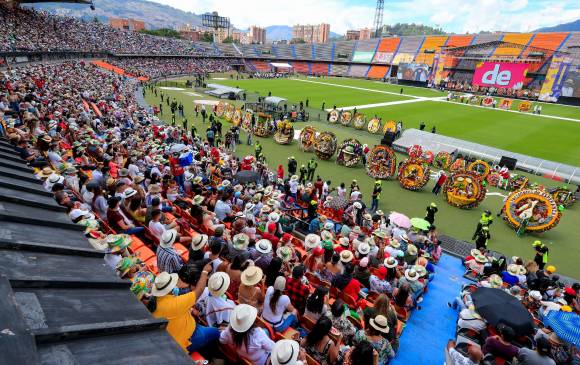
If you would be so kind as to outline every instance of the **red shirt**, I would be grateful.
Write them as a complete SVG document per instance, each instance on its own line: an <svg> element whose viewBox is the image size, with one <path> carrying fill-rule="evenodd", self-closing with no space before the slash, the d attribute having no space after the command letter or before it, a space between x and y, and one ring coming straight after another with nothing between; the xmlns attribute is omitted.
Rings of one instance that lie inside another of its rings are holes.
<svg viewBox="0 0 580 365"><path fill-rule="evenodd" d="M184 170L179 163L179 159L174 157L171 157L170 160L171 171L174 176L179 176L183 174L184 174Z"/></svg>
<svg viewBox="0 0 580 365"><path fill-rule="evenodd" d="M347 285L343 290L344 293L351 296L352 297L356 300L358 297L359 293L361 289L361 285L359 281L358 280L353 278Z"/></svg>
<svg viewBox="0 0 580 365"><path fill-rule="evenodd" d="M286 293L290 299L292 304L298 311L298 312L303 313L305 309L307 299L310 293L308 287L302 284L301 280L290 277L287 280L285 290Z"/></svg>

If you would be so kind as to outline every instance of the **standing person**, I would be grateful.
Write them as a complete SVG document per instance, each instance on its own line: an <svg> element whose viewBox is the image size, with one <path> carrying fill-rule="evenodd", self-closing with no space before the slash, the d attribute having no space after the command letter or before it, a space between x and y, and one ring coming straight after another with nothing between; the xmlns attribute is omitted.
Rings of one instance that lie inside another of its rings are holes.
<svg viewBox="0 0 580 365"><path fill-rule="evenodd" d="M542 242L538 240L537 240L533 242L533 247L536 253L535 254L534 260L537 264L540 270L543 270L548 261L549 252L549 248Z"/></svg>
<svg viewBox="0 0 580 365"><path fill-rule="evenodd" d="M378 209L379 201L381 196L382 188L382 183L380 180L376 180L375 183L372 194L372 200L370 209L373 213L374 212Z"/></svg>
<svg viewBox="0 0 580 365"><path fill-rule="evenodd" d="M419 126L419 130L422 131L425 129L426 125L423 121L421 121Z"/></svg>
<svg viewBox="0 0 580 365"><path fill-rule="evenodd" d="M431 130L431 133L434 134L436 133L436 128L434 125Z"/></svg>
<svg viewBox="0 0 580 365"><path fill-rule="evenodd" d="M489 230L489 226L485 226L480 230L479 230L473 238L475 242L476 248L480 250L487 249L487 243L490 238Z"/></svg>
<svg viewBox="0 0 580 365"><path fill-rule="evenodd" d="M445 183L447 179L447 177L446 173L442 170L440 170L437 176L437 180L435 186L433 187L432 192L434 195L438 195L442 187Z"/></svg>
<svg viewBox="0 0 580 365"><path fill-rule="evenodd" d="M259 141L256 141L255 146L255 156L257 160L262 153L262 149L263 149Z"/></svg>
<svg viewBox="0 0 580 365"><path fill-rule="evenodd" d="M290 177L296 174L297 168L297 162L294 157L295 156L291 156L288 160L288 176L290 176Z"/></svg>
<svg viewBox="0 0 580 365"><path fill-rule="evenodd" d="M206 124L205 123L205 121L207 116L207 112L205 108L205 106L202 106L201 114L202 118L202 123ZM197 117L197 114L196 115Z"/></svg>
<svg viewBox="0 0 580 365"><path fill-rule="evenodd" d="M479 221L472 239L474 239L478 232L482 230L483 228L484 227L488 227L488 231L489 231L489 227L493 222L493 216L490 210L485 210L481 217L480 221Z"/></svg>
<svg viewBox="0 0 580 365"><path fill-rule="evenodd" d="M324 111L325 109L325 102L323 101L322 103L321 110Z"/></svg>
<svg viewBox="0 0 580 365"><path fill-rule="evenodd" d="M214 131L211 127L207 129L206 133L206 137L208 142L211 147L215 146L214 145L215 132Z"/></svg>
<svg viewBox="0 0 580 365"><path fill-rule="evenodd" d="M307 166L308 172L307 176L307 180L310 181L312 181L313 180L315 171L318 165L314 158L312 158L308 161Z"/></svg>
<svg viewBox="0 0 580 365"><path fill-rule="evenodd" d="M434 224L435 216L438 210L437 206L435 202L432 202L426 209L426 213L425 220L429 222L432 226Z"/></svg>
<svg viewBox="0 0 580 365"><path fill-rule="evenodd" d="M301 184L305 184L306 182L306 177L308 173L308 170L304 164L302 164L300 169L299 171L300 175L299 177L299 181Z"/></svg>
<svg viewBox="0 0 580 365"><path fill-rule="evenodd" d="M306 98L306 104L305 102L306 107L309 107L309 98Z"/></svg>

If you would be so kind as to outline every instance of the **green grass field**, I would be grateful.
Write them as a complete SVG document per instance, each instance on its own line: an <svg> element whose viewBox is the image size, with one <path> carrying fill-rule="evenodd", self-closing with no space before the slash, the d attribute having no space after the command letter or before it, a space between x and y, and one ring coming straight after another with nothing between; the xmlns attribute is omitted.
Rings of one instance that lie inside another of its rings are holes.
<svg viewBox="0 0 580 365"><path fill-rule="evenodd" d="M555 141L554 133L567 137L567 143L554 143L553 147L563 157L558 161L579 164L580 150L573 140L580 132L580 124L574 122L489 110L444 102L423 101L415 103L398 105L363 110L366 114L375 113L386 119L402 119L407 127L416 127L421 119L429 125L436 121L438 133L514 150L525 153L532 151L547 155L551 150L518 145L523 141L535 138L536 142ZM380 208L386 212L399 211L411 217L423 217L427 205L433 201L437 203L439 210L435 224L441 233L469 241L482 212L487 208L497 213L504 197L497 195L490 195L475 209L467 211L455 208L447 204L441 196L436 197L429 192L435 182L431 181L420 193L403 190L395 179L384 183ZM580 231L576 227L580 219L580 203L565 211L558 227L543 234L519 238L500 218L496 218L491 228L490 248L508 255L518 255L527 258L533 257L532 242L537 238L550 244L551 252L550 259L564 275L580 278L580 270L577 265L579 250L576 244L580 239ZM335 101L338 106L357 105L411 99L407 96L381 94L354 89L337 88L333 86L289 80L212 80L212 81L245 88L249 92L259 91L264 97L270 90L274 96L286 97L291 103L310 98L312 108L325 101L329 108ZM329 161L319 161L319 167L316 173L326 180L331 180L334 187L344 181L348 185L352 179L357 179L362 189L365 201L369 204L372 181L361 165L355 168L338 167L333 159ZM300 164L305 163L315 154L301 152L296 143L286 146L277 145L272 138L260 138L270 168L274 169L279 164L286 166L288 156L294 155ZM381 137L365 131L311 120L308 125L312 125L319 131L327 130L335 133L339 141L353 137L372 146L378 144ZM193 100L210 98L205 95L201 97L184 94L193 90L163 90L164 94L173 97L184 104L189 127L193 124L201 134L207 126L193 116ZM386 91L398 93L401 87L362 80L336 79L323 78L314 80L370 89L382 88ZM430 97L444 96L444 94L426 89L404 87L404 94L415 96ZM531 180L549 186L557 186L558 183L541 177L528 175ZM237 155L242 156L253 153L253 146L238 146ZM161 101L149 92L145 99L153 106ZM518 124L527 125L526 138L521 138L517 133L525 133L518 128ZM503 194L507 193L493 188L488 192ZM166 122L172 119L167 112L162 117ZM299 129L308 124L297 123L294 128ZM567 112L568 107L554 105ZM398 154L398 161L407 157ZM576 151L573 157L567 149ZM560 134L560 127L566 130ZM396 117L386 117L398 113ZM507 127L510 132L502 131ZM241 137L245 142L245 133Z"/></svg>

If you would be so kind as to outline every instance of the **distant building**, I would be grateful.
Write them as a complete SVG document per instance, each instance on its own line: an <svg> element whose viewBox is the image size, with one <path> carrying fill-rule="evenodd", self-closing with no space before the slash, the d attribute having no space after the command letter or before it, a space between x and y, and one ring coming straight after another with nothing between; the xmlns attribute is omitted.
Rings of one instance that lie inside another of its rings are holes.
<svg viewBox="0 0 580 365"><path fill-rule="evenodd" d="M302 40L307 43L324 43L328 42L329 38L330 29L330 25L325 23L315 25L294 25L292 31L292 40Z"/></svg>
<svg viewBox="0 0 580 365"><path fill-rule="evenodd" d="M135 31L139 31L145 29L145 22L138 20L133 19L113 18L109 18L109 25L114 28L122 30Z"/></svg>
<svg viewBox="0 0 580 365"><path fill-rule="evenodd" d="M370 39L372 38L374 34L373 30L372 30L368 28L363 28L365 29L355 30L348 30L345 36L346 40L365 40Z"/></svg>
<svg viewBox="0 0 580 365"><path fill-rule="evenodd" d="M241 44L251 44L251 40L248 32L233 31L232 36L232 37L235 42L239 42Z"/></svg>
<svg viewBox="0 0 580 365"><path fill-rule="evenodd" d="M248 35L251 43L261 44L265 44L266 42L266 29L253 25L249 27L249 30Z"/></svg>
<svg viewBox="0 0 580 365"><path fill-rule="evenodd" d="M231 36L231 28L221 28L214 32L215 38L215 42L220 43L221 43L227 38Z"/></svg>
<svg viewBox="0 0 580 365"><path fill-rule="evenodd" d="M179 35L180 33L181 38L191 41L195 42L200 40L201 38L201 32L197 30L179 30Z"/></svg>

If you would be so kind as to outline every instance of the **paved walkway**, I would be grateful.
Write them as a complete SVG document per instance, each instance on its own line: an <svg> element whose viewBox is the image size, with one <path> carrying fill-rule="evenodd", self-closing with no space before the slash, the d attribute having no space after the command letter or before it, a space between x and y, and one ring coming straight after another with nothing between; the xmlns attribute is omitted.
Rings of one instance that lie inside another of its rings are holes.
<svg viewBox="0 0 580 365"><path fill-rule="evenodd" d="M461 287L466 281L462 276L464 272L460 259L445 253L436 267L435 278L429 285L429 289L420 305L421 309L414 309L400 339L400 351L394 359L390 361L388 365L435 365L444 364L444 349L448 340L455 337L455 332L457 313L446 305L459 294Z"/></svg>

